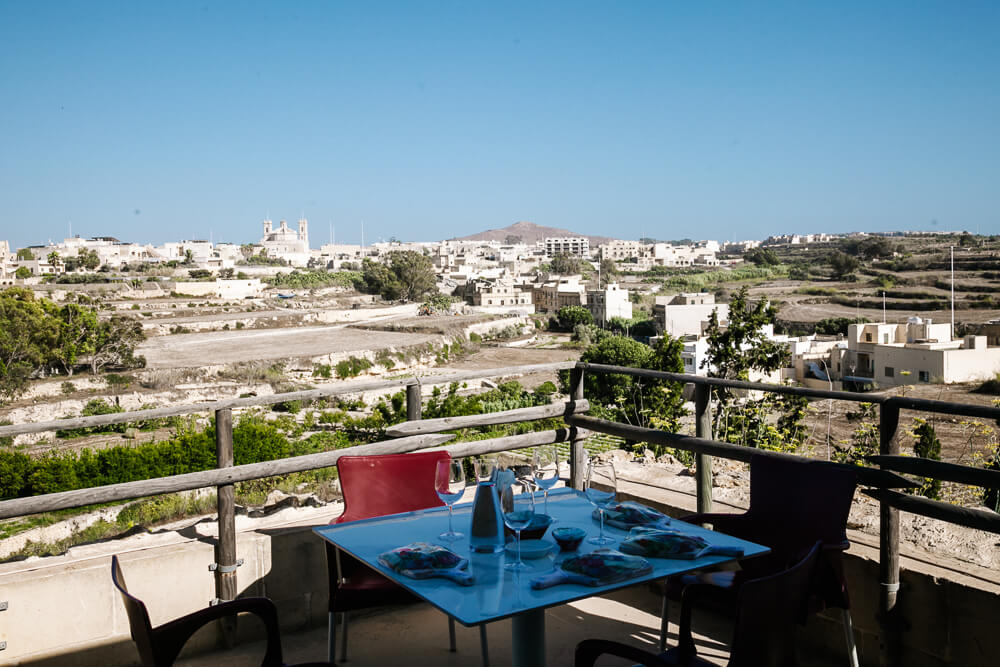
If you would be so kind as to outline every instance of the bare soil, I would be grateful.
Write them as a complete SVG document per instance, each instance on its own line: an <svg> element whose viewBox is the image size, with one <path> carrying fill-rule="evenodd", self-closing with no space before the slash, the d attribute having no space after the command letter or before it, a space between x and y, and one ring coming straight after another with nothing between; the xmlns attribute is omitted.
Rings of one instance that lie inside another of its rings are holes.
<svg viewBox="0 0 1000 667"><path fill-rule="evenodd" d="M382 348L399 348L426 343L435 340L435 336L415 333L360 330L341 325L252 330L196 333L155 337L144 342L136 353L146 357L148 369L189 368L236 363L252 360L274 360L288 358L313 357L332 354L344 354Z"/></svg>

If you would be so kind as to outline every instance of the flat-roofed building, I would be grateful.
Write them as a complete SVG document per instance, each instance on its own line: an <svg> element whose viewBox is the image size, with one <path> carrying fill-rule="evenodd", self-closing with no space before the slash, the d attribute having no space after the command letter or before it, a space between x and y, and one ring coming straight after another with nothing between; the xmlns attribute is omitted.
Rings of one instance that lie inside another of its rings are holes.
<svg viewBox="0 0 1000 667"><path fill-rule="evenodd" d="M544 240L545 253L547 257L552 257L558 255L569 255L581 257L589 257L590 253L589 239L585 237L546 237Z"/></svg>

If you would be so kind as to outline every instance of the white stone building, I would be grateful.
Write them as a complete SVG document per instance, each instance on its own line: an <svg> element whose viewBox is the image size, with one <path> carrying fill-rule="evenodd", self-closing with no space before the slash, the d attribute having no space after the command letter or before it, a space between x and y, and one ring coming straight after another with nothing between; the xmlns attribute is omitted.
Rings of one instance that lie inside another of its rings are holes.
<svg viewBox="0 0 1000 667"><path fill-rule="evenodd" d="M259 243L262 250L266 250L268 257L283 259L293 266L306 266L310 258L310 252L308 234L308 223L306 219L299 219L297 231L289 228L285 220L281 220L277 229L273 228L272 220L264 220L262 224L263 228L263 235Z"/></svg>
<svg viewBox="0 0 1000 667"><path fill-rule="evenodd" d="M626 319L632 319L632 304L629 299L629 291L621 288L615 283L608 283L604 289L586 290L586 306L593 316L596 323L603 324L616 317Z"/></svg>
<svg viewBox="0 0 1000 667"><path fill-rule="evenodd" d="M713 311L718 312L720 322L726 322L728 318L728 304L715 304L714 293L684 293L656 297L653 311L654 317L663 327L664 333L677 337L692 335L701 336L705 324Z"/></svg>
<svg viewBox="0 0 1000 667"><path fill-rule="evenodd" d="M589 239L585 237L546 237L543 242L546 256L550 258L556 255L570 255L580 257L590 257L590 248Z"/></svg>

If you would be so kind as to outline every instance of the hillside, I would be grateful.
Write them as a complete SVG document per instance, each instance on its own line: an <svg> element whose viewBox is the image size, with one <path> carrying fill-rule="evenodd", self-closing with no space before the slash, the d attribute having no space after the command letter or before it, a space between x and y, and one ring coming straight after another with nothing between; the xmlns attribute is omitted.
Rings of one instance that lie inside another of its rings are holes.
<svg viewBox="0 0 1000 667"><path fill-rule="evenodd" d="M504 228L485 231L475 234L451 240L470 241L505 241L508 236L519 236L522 243L534 243L542 240L546 237L573 237L582 236L587 237L593 247L613 240L609 237L580 234L564 229L543 226L524 221L515 223Z"/></svg>

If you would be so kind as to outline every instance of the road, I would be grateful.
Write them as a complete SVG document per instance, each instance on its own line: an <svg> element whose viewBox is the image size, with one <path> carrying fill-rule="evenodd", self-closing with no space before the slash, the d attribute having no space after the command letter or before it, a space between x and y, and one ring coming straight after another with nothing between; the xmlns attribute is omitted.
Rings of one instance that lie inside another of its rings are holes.
<svg viewBox="0 0 1000 667"><path fill-rule="evenodd" d="M241 362L362 352L389 347L399 348L428 342L437 339L433 335L352 329L346 324L285 328L277 329L230 331L179 334L150 338L139 347L137 353L146 357L148 369L192 368Z"/></svg>

